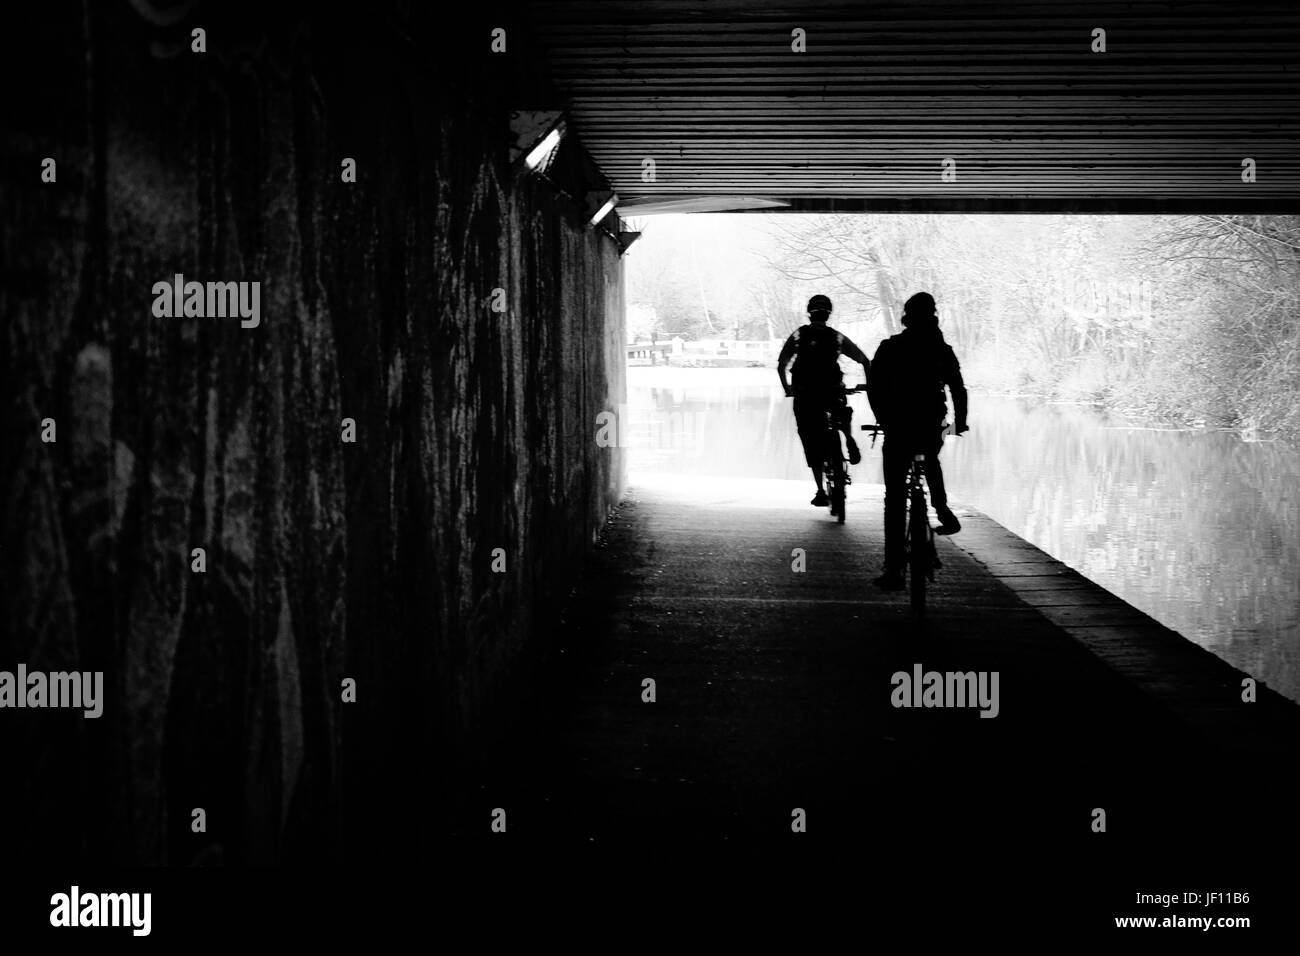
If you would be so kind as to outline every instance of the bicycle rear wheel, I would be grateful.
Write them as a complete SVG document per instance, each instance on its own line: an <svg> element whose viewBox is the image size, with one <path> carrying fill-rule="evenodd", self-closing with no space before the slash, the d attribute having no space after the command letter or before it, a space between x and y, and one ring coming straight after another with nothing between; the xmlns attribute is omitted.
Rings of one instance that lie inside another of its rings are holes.
<svg viewBox="0 0 1300 956"><path fill-rule="evenodd" d="M843 511L845 487L844 457L838 431L828 419L829 428L825 433L823 460L823 472L825 476L826 491L829 498L829 509L831 516L837 519L840 523L844 522Z"/></svg>
<svg viewBox="0 0 1300 956"><path fill-rule="evenodd" d="M844 462L842 458L833 458L831 465L831 510L841 524L845 522L845 507L846 499Z"/></svg>
<svg viewBox="0 0 1300 956"><path fill-rule="evenodd" d="M928 536L929 529L924 498L918 494L913 494L910 507L908 537L908 568L912 608L918 614L924 613L926 584L930 569L930 554Z"/></svg>

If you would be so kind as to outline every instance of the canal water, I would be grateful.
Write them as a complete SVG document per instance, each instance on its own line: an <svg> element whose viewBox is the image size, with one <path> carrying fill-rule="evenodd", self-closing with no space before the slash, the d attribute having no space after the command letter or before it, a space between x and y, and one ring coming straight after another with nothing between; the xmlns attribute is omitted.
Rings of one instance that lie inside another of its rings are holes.
<svg viewBox="0 0 1300 956"><path fill-rule="evenodd" d="M1280 442L1246 442L1233 432L1142 429L1121 426L1096 408L987 395L971 391L970 433L946 443L942 457L953 505L975 508L1158 620L1295 701L1300 694L1300 448ZM790 408L771 369L633 368L628 369L629 472L633 483L639 473L789 479L810 483ZM879 452L863 443L864 461L855 470L855 481L881 483ZM864 396L854 396L855 424L873 421Z"/></svg>

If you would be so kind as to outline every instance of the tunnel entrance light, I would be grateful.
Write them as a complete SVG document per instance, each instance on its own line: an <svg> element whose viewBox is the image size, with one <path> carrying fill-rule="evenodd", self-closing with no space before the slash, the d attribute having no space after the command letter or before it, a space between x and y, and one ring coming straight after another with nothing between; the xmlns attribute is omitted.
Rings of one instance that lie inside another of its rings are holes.
<svg viewBox="0 0 1300 956"><path fill-rule="evenodd" d="M613 210L618 198L614 191L602 190L587 193L587 205L589 210L595 210L590 219L589 224L594 226Z"/></svg>
<svg viewBox="0 0 1300 956"><path fill-rule="evenodd" d="M510 119L511 138L510 157L512 163L516 163L522 158L525 167L530 171L545 171L555 157L559 145L565 134L565 122L563 110L516 110L511 112Z"/></svg>
<svg viewBox="0 0 1300 956"><path fill-rule="evenodd" d="M532 149L525 158L525 165L530 170L534 170L545 163L560 141L561 137L560 129L556 128L550 131L537 146Z"/></svg>

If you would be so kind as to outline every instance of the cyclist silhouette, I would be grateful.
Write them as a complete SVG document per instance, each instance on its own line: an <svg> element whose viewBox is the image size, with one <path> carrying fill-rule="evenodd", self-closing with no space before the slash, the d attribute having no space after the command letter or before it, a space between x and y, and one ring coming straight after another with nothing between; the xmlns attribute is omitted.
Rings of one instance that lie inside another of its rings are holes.
<svg viewBox="0 0 1300 956"><path fill-rule="evenodd" d="M807 303L809 323L795 330L785 342L778 360L778 373L786 396L794 398L793 409L807 465L813 473L817 491L811 502L814 506L828 506L830 502L824 490L822 465L824 457L827 413L833 415L835 424L846 437L851 463L856 464L861 460L859 450L850 432L852 413L843 391L843 377L838 360L841 353L862 364L865 373L871 364L865 354L848 338L827 325L833 305L826 295L814 295ZM787 364L795 359L793 389L787 377Z"/></svg>
<svg viewBox="0 0 1300 956"><path fill-rule="evenodd" d="M948 507L943 475L938 456L942 443L941 425L947 413L944 385L952 392L955 434L967 432L967 394L956 355L940 332L935 301L931 295L922 291L906 300L902 321L904 331L883 341L876 352L868 381L868 400L885 435L882 453L885 488L884 516L885 534L884 573L872 582L885 589L904 587L906 481L910 463L916 454L925 454L925 477L940 525L936 534L958 533L961 525Z"/></svg>

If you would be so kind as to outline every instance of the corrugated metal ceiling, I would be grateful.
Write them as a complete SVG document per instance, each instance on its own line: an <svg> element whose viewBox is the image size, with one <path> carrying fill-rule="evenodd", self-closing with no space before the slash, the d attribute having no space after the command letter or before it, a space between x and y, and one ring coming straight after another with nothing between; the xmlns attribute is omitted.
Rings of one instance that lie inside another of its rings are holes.
<svg viewBox="0 0 1300 956"><path fill-rule="evenodd" d="M786 202L799 209L1034 209L1300 212L1300 3L969 2L815 3L585 0L529 3L530 15L574 129L617 190L625 216L686 201L700 208L735 208L747 198ZM1242 182L1242 159L1256 162L1256 183ZM1105 29L1106 53L1092 52L1095 28ZM805 31L807 52L792 52L795 29ZM947 157L956 162L956 182L941 180ZM646 181L646 159L654 161L654 181Z"/></svg>

